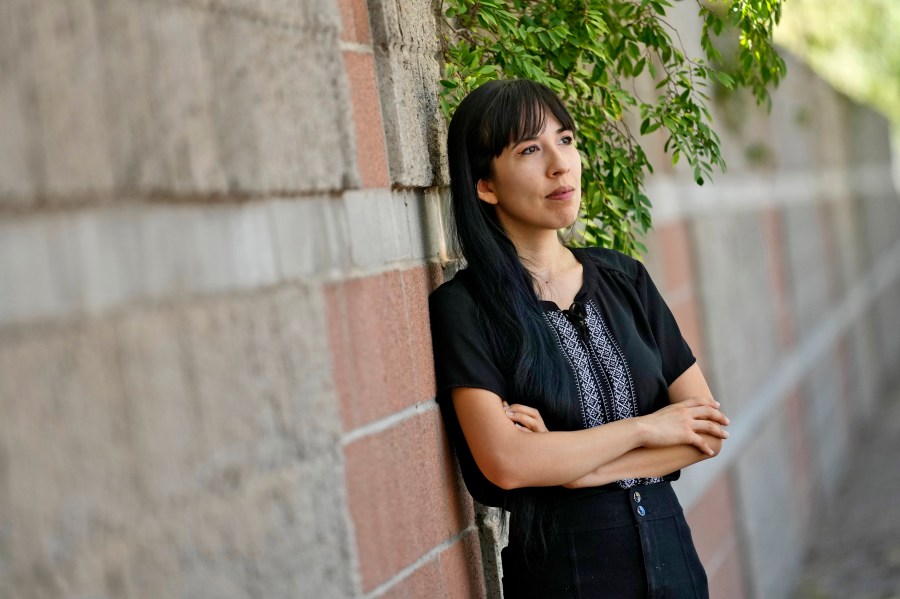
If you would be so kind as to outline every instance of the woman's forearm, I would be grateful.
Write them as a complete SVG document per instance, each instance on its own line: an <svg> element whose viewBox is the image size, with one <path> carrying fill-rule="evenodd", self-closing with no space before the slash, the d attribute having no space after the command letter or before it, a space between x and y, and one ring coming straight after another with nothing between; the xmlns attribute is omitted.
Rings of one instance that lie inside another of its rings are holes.
<svg viewBox="0 0 900 599"><path fill-rule="evenodd" d="M489 481L504 489L539 486L563 485L581 478L638 447L668 447L688 443L715 454L700 432L705 431L721 434L724 417L715 407L713 400L706 398L689 399L663 408L651 414L616 421L592 428L563 432L536 432L517 429L515 425L521 416L507 416L516 406L504 407L502 399L490 391L478 388L454 388L451 396L458 420L467 444L478 467ZM524 408L536 413L533 408Z"/></svg>
<svg viewBox="0 0 900 599"><path fill-rule="evenodd" d="M679 445L659 448L638 447L600 466L586 475L564 485L569 488L594 487L629 478L642 478L663 476L713 456L703 453L693 445ZM717 455L721 447L722 439L703 434Z"/></svg>
<svg viewBox="0 0 900 599"><path fill-rule="evenodd" d="M550 432L538 434L516 430L509 431L501 453L495 454L492 459L484 460L484 450L476 454L476 460L487 478L499 486L507 489L536 486L559 486L570 480L588 475L600 465L622 457L627 452L641 446L641 431L639 422L635 419L626 419L605 426L566 432Z"/></svg>

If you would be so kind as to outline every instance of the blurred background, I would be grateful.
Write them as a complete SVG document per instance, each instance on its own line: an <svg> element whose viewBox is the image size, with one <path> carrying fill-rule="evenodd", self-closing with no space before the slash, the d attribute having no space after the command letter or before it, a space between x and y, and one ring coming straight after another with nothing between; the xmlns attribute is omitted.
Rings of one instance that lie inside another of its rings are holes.
<svg viewBox="0 0 900 599"><path fill-rule="evenodd" d="M430 0L4 0L0 5L0 596L13 598L324 597L499 597L497 514L474 505L461 484L436 407L426 295L460 265L446 246L447 180L438 92L441 64L437 5ZM786 49L788 77L774 93L771 114L757 109L751 97L718 89L711 106L729 170L701 188L662 154L663 138L644 140L658 172L647 183L656 223L645 260L733 423L722 455L686 470L677 485L716 599L900 597L900 477L894 457L900 449L900 211L890 133L900 118L900 8L892 1L789 0L776 38ZM678 1L669 15L691 55L699 55L696 4Z"/></svg>

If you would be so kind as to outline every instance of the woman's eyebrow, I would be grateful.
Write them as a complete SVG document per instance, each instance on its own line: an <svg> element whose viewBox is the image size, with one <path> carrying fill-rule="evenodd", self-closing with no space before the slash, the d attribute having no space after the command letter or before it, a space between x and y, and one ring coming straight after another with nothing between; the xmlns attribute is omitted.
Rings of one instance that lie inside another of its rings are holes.
<svg viewBox="0 0 900 599"><path fill-rule="evenodd" d="M525 142L532 141L538 139L537 135L524 138L515 143L518 145ZM558 134L566 131L570 131L570 129L564 126L559 127L556 132Z"/></svg>

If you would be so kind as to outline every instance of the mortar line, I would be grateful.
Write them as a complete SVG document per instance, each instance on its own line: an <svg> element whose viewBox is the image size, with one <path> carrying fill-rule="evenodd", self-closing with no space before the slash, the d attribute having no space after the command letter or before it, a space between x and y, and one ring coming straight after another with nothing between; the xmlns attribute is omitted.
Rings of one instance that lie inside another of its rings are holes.
<svg viewBox="0 0 900 599"><path fill-rule="evenodd" d="M365 54L374 54L373 49L371 45L351 41L341 40L339 45L341 50Z"/></svg>
<svg viewBox="0 0 900 599"><path fill-rule="evenodd" d="M692 485L679 495L685 510L690 509L703 495L715 479L735 463L743 448L750 443L767 417L786 400L792 390L812 368L816 361L834 348L835 344L865 309L890 285L900 280L900 241L883 254L873 268L851 288L837 307L831 309L820 324L797 345L770 379L749 398L741 403L746 407L739 413L735 423L729 426L729 439L720 454L714 459L695 464L690 475Z"/></svg>
<svg viewBox="0 0 900 599"><path fill-rule="evenodd" d="M391 578L364 595L364 599L374 599L380 596L407 578L423 565L436 557L446 549L450 547L460 540L467 534L471 532L477 532L474 522L458 533L434 547L411 564L405 567Z"/></svg>
<svg viewBox="0 0 900 599"><path fill-rule="evenodd" d="M433 399L416 403L410 406L381 419L366 424L356 428L342 435L341 440L341 445L345 447L363 438L385 431L403 422L421 414L429 413L438 407L437 402Z"/></svg>

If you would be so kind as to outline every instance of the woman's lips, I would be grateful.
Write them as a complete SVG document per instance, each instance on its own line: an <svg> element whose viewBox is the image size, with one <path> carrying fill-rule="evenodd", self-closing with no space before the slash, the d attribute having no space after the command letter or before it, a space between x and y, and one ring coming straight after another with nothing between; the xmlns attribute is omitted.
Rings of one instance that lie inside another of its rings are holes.
<svg viewBox="0 0 900 599"><path fill-rule="evenodd" d="M564 188L559 188L552 193L546 196L548 199L555 200L568 200L573 198L575 193L574 188L570 187L566 187Z"/></svg>

